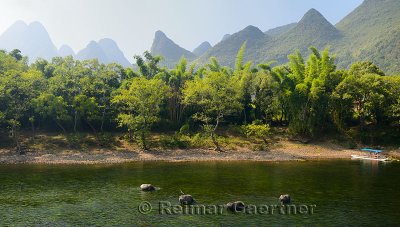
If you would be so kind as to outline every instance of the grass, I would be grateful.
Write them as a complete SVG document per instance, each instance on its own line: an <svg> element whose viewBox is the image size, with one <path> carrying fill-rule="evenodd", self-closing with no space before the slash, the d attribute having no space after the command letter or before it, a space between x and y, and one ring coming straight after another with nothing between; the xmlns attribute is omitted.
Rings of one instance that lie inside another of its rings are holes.
<svg viewBox="0 0 400 227"><path fill-rule="evenodd" d="M98 149L133 150L139 150L140 147L136 141L130 141L125 133L113 133L95 134L86 132L70 133L66 135L61 133L49 132L37 132L33 140L31 131L22 131L20 136L22 145L29 151L52 152L63 150L69 150L84 151ZM214 145L210 137L202 132L183 133L171 132L165 132L161 133L153 132L148 137L148 142L151 149L213 149ZM224 150L234 150L238 151L245 149L260 150L264 141L247 138L239 133L237 128L229 127L231 128L225 128L218 132L218 141ZM0 136L0 148L12 150L14 146L13 140L5 133Z"/></svg>
<svg viewBox="0 0 400 227"><path fill-rule="evenodd" d="M23 146L28 152L32 151L52 153L66 150L83 152L93 150L106 149L120 151L140 150L140 147L136 141L129 141L125 133L105 133L95 135L91 133L73 133L65 135L53 132L37 132L33 140L31 131L23 131L21 134L21 141ZM344 136L337 133L324 134L310 143L319 144L326 142L339 145L345 148L354 149L368 146L369 147L392 149L397 149L399 145L397 138L400 133L398 128L372 128L366 127L363 133L359 133L358 128L350 128ZM223 150L242 151L268 151L271 147L278 148L281 140L292 140L288 133L288 129L284 127L273 127L267 144L260 139L245 137L238 126L227 126L222 128L217 132L218 136L218 141ZM165 132L159 133L153 132L148 136L148 141L150 148L155 150L192 149L214 149L214 144L209 136L201 132L188 132L184 133L172 132ZM13 140L6 134L0 134L0 149L13 150L14 148ZM301 141L295 141L298 146L302 145Z"/></svg>

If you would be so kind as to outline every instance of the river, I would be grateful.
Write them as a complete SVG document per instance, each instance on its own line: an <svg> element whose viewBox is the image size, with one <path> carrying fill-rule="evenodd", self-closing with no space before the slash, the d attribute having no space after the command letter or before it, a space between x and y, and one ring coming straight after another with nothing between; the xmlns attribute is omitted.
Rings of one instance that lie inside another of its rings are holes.
<svg viewBox="0 0 400 227"><path fill-rule="evenodd" d="M0 165L0 226L111 226L115 225L152 226L233 226L258 226L262 225L275 226L394 226L400 224L400 163L380 163L365 161L252 162L236 161L234 162L138 162L110 165L39 165L35 164L17 165ZM178 207L178 198L182 191L192 195L197 202L196 206L201 208L188 213ZM295 212L281 211L277 198L282 194L290 194ZM244 212L230 213L221 206L232 201L242 201L248 206ZM157 187L156 192L141 192L138 187L143 183L151 183ZM308 212L300 212L300 206L308 208Z"/></svg>

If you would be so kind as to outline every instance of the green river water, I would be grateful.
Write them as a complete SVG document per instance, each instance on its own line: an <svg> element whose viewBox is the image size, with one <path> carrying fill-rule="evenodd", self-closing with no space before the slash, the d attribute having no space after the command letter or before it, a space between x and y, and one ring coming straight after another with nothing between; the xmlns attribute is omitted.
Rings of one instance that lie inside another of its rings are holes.
<svg viewBox="0 0 400 227"><path fill-rule="evenodd" d="M178 163L156 162L139 162L110 165L0 165L0 226L360 226L400 226L400 163L380 163L357 161L311 161L309 162L186 162ZM312 212L291 214L275 212L255 212L248 210L244 213L216 212L189 214L176 210L169 214L164 206L162 212L158 209L160 202L176 207L181 190L193 196L197 202L197 206L221 205L231 201L241 200L246 204L256 205L257 209L265 205L270 207L278 203L279 194L287 193L291 195L294 205L317 205ZM159 189L154 192L141 192L138 187L143 183L152 183ZM146 215L139 212L138 206L144 203L152 205L152 210L146 210Z"/></svg>

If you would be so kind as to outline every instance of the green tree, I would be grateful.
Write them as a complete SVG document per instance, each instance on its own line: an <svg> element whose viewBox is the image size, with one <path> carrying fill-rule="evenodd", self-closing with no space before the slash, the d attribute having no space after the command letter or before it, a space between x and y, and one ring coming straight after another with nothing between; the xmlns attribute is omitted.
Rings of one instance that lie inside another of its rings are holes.
<svg viewBox="0 0 400 227"><path fill-rule="evenodd" d="M243 57L245 52L246 46L246 42L244 42L239 50L237 54L233 75L238 78L238 80L240 88L240 94L242 95L241 100L243 107L243 122L246 124L250 117L249 115L253 109L253 106L251 105L252 99L252 82L254 78L254 74L251 69L252 64L253 63L249 61L244 64L243 63Z"/></svg>
<svg viewBox="0 0 400 227"><path fill-rule="evenodd" d="M9 53L9 54L18 61L22 60L23 58L23 57L20 50L19 49L15 49L13 50Z"/></svg>
<svg viewBox="0 0 400 227"><path fill-rule="evenodd" d="M209 72L202 78L197 77L192 81L188 81L183 91L183 103L199 107L201 111L195 114L194 118L201 121L206 132L210 134L212 140L216 148L216 150L221 151L217 138L216 132L220 124L224 117L242 110L242 105L240 101L241 96L238 78L229 76L224 73L218 72Z"/></svg>
<svg viewBox="0 0 400 227"><path fill-rule="evenodd" d="M195 65L187 66L187 62L185 58L182 58L178 64L176 65L175 69L169 70L168 77L164 79L171 89L171 95L168 100L168 109L169 117L172 122L176 124L182 122L182 118L184 113L185 107L181 101L182 99L182 91L184 84L188 81L194 78L193 72L194 74L194 69Z"/></svg>
<svg viewBox="0 0 400 227"><path fill-rule="evenodd" d="M143 55L143 57L138 55L134 56L135 61L136 59L136 64L139 69L140 74L145 77L149 79L153 78L155 76L159 73L163 71L158 65L162 58L161 56L152 56L151 52L145 51Z"/></svg>
<svg viewBox="0 0 400 227"><path fill-rule="evenodd" d="M53 75L49 80L49 87L48 92L56 97L62 97L63 101L68 105L66 109L69 116L70 114L72 121L73 132L77 132L78 121L79 119L79 115L78 111L73 104L76 96L77 96L83 93L83 86L80 80L90 75L90 68L83 67L82 63L73 59L71 56L63 58L54 58L52 63L55 69Z"/></svg>
<svg viewBox="0 0 400 227"><path fill-rule="evenodd" d="M82 90L80 94L75 97L73 101L74 108L78 109L78 115L87 123L95 134L97 131L104 132L104 126L107 118L111 119L116 117L112 110L111 105L111 95L120 85L122 80L126 78L125 70L119 65L114 63L106 65L102 64L99 64L97 60L92 60L83 62L85 68L90 68L90 74L79 79Z"/></svg>
<svg viewBox="0 0 400 227"><path fill-rule="evenodd" d="M352 64L349 70L349 74L352 75L359 76L367 74L376 74L381 76L385 76L385 73L377 66L374 63L366 61L362 62L356 62Z"/></svg>
<svg viewBox="0 0 400 227"><path fill-rule="evenodd" d="M54 96L53 94L43 93L40 96L33 100L33 102L35 109L36 113L37 113L44 118L48 118L52 119L63 132L65 135L67 132L64 126L63 127L63 122L68 122L71 120L71 116L68 114L67 109L68 105L67 104L61 96Z"/></svg>
<svg viewBox="0 0 400 227"><path fill-rule="evenodd" d="M146 150L149 148L146 137L149 132L152 125L159 121L160 107L166 96L169 89L161 79L147 79L144 77L138 77L127 81L119 88L117 94L113 97L112 102L118 106L120 110L118 117L119 126L123 126L127 128L130 133L134 133L134 135L138 135L142 148Z"/></svg>
<svg viewBox="0 0 400 227"><path fill-rule="evenodd" d="M336 86L330 83L330 78L334 78L336 74L336 67L334 63L334 57L330 56L327 48L321 54L315 47L309 47L312 53L309 57L306 63L305 63L299 51L289 56L289 77L294 85L290 91L289 105L290 109L289 111L290 117L289 127L292 133L299 135L308 137L316 135L318 131L323 131L327 124L325 121L329 118L329 99L331 90Z"/></svg>
<svg viewBox="0 0 400 227"><path fill-rule="evenodd" d="M45 83L44 78L40 72L32 70L24 72L20 72L12 70L6 73L0 77L0 87L2 88L0 96L3 104L1 106L2 117L7 123L9 127L11 135L15 143L18 152L22 153L19 131L24 118L32 117L33 113L33 108L31 100L35 99L41 92L44 87L45 89Z"/></svg>
<svg viewBox="0 0 400 227"><path fill-rule="evenodd" d="M351 111L355 119L358 119L361 127L365 126L366 122L376 122L376 115L374 111L376 108L381 107L385 97L386 90L381 76L376 74L357 74L355 75L348 75L337 87L335 91L335 96L340 99L343 104L346 103L350 105L348 111Z"/></svg>
<svg viewBox="0 0 400 227"><path fill-rule="evenodd" d="M259 64L258 67L261 70L257 70L251 85L253 98L252 99L252 104L255 109L256 117L257 119L261 119L267 122L271 123L274 119L274 117L280 117L280 121L282 122L283 112L279 112L281 111L279 103L278 95L280 87L281 79L279 76L271 66L272 62L268 62L270 63Z"/></svg>

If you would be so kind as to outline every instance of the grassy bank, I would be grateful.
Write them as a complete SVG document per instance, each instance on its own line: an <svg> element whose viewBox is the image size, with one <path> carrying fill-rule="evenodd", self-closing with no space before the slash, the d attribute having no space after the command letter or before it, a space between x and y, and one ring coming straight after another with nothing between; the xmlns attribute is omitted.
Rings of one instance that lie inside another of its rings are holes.
<svg viewBox="0 0 400 227"><path fill-rule="evenodd" d="M5 139L1 140L0 157L0 163L81 163L85 164L102 163L118 163L131 161L152 160L175 161L240 160L267 161L304 160L325 159L349 159L352 154L366 154L358 149L367 146L361 143L356 143L352 140L348 140L342 136L326 135L314 140L306 140L289 136L286 128L274 128L270 136L266 141L259 139L245 137L237 128L231 127L219 132L218 141L222 148L222 152L214 151L214 145L209 136L201 133L182 134L178 133L150 133L149 138L150 150L143 151L137 141L129 139L129 136L123 133L109 133L99 134L85 133L67 134L36 132L34 138L32 132L23 132L21 136L25 154L21 156L16 152L11 139ZM397 147L393 146L376 146L377 148L384 149L386 154L396 158L400 157Z"/></svg>

